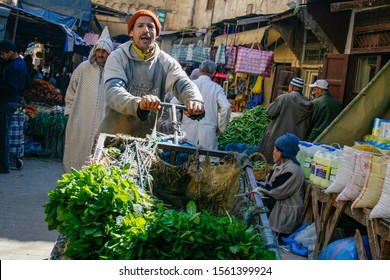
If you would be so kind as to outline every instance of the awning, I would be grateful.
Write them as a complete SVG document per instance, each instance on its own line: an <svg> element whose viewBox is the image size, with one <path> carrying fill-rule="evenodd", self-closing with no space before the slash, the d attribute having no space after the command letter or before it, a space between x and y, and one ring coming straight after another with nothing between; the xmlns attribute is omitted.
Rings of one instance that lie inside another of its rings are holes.
<svg viewBox="0 0 390 280"><path fill-rule="evenodd" d="M173 41L175 42L172 43L177 44L188 45L193 44L197 44L202 43L203 39L203 36L199 37L191 37L179 38Z"/></svg>
<svg viewBox="0 0 390 280"><path fill-rule="evenodd" d="M267 40L267 46L272 44L280 37L280 33L278 32L269 25L264 27L259 28L234 34L227 34L229 35L224 34L216 37L214 44L215 47L220 45L222 40L226 46L231 44L238 45L246 45L256 43L260 43L263 39L265 33L268 29Z"/></svg>
<svg viewBox="0 0 390 280"><path fill-rule="evenodd" d="M64 47L64 51L68 52L72 52L74 49L74 47L75 45L88 47L90 46L84 41L82 37L81 37L76 33L72 30L70 29L66 26L62 24L60 24L61 29L65 32L66 36L65 44Z"/></svg>
<svg viewBox="0 0 390 280"><path fill-rule="evenodd" d="M62 41L64 51L70 52L74 50L74 45L89 47L87 43L77 34L72 30L64 25L46 20L41 17L16 7L0 3L0 6L6 7L11 10L7 25L7 29L10 28L14 32L16 26L16 35L21 35L25 38L33 42L36 37L42 38L43 43L50 41Z"/></svg>
<svg viewBox="0 0 390 280"><path fill-rule="evenodd" d="M42 17L47 20L51 22L60 23L65 25L72 29L76 25L84 31L84 32L88 31L91 18L91 0L74 0L70 1L58 0L18 0L18 6L23 9L29 12Z"/></svg>
<svg viewBox="0 0 390 280"><path fill-rule="evenodd" d="M173 31L175 30L171 31L163 31L165 30L161 31L160 36L167 36L172 35L179 34L179 31Z"/></svg>

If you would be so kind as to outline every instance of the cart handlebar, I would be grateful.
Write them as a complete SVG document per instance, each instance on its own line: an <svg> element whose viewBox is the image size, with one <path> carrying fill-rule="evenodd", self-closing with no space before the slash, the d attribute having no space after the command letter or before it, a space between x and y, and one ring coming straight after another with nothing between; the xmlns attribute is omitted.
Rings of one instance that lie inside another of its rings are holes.
<svg viewBox="0 0 390 280"><path fill-rule="evenodd" d="M165 102L160 102L161 107L165 107L173 109L173 108L186 111L188 110L186 106L184 105L171 103ZM199 120L205 117L205 111L203 111L203 113L199 115L193 115L187 116L193 120Z"/></svg>
<svg viewBox="0 0 390 280"><path fill-rule="evenodd" d="M176 109L183 110L187 111L187 107L184 105L177 104L165 102L160 102L160 105L163 107L172 108L174 105Z"/></svg>

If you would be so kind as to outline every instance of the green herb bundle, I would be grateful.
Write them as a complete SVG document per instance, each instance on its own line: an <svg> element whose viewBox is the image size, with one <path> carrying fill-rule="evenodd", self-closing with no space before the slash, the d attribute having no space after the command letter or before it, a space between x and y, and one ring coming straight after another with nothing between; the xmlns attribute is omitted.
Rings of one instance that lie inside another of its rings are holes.
<svg viewBox="0 0 390 280"><path fill-rule="evenodd" d="M213 216L206 211L197 212L195 203L191 201L187 206L187 211L179 211L165 208L161 202L144 191L136 187L128 171L128 165L121 169L116 166L110 166L106 168L98 164L94 163L78 171L74 170L69 174L64 174L57 187L49 193L50 200L44 206L49 230L56 230L65 236L68 242L65 249L65 255L74 259L213 259L275 259L275 252L267 251L260 235L241 221L233 218Z"/></svg>
<svg viewBox="0 0 390 280"><path fill-rule="evenodd" d="M35 135L47 135L52 138L58 138L64 136L67 120L63 113L55 113L51 114L43 112L39 112L36 116L30 119L29 122Z"/></svg>
<svg viewBox="0 0 390 280"><path fill-rule="evenodd" d="M59 180L57 188L49 193L50 201L45 204L46 221L50 230L56 230L65 236L69 242L66 249L66 256L77 259L98 259L105 245L112 235L118 234L123 225L131 227L138 233L144 233L147 217L146 213L152 209L153 202L149 195L136 187L131 179L127 178L127 169L122 170L115 166L106 169L96 163L79 171L73 169L71 174L63 174L63 180Z"/></svg>
<svg viewBox="0 0 390 280"><path fill-rule="evenodd" d="M196 259L201 260L238 260L275 259L274 252L267 251L265 245L262 240L260 234L256 233L252 226L248 227L240 220L226 216L214 216L204 210L201 212L196 212L196 207L194 202L190 201L187 206L187 211L166 210L158 212L156 221L148 229L148 239L142 247L141 259L165 259L188 260Z"/></svg>

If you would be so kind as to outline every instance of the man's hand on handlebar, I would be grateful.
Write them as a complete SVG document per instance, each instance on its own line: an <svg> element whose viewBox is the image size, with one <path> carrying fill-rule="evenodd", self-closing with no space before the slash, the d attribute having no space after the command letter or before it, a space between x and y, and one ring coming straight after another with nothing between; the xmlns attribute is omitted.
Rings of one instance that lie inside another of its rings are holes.
<svg viewBox="0 0 390 280"><path fill-rule="evenodd" d="M183 113L188 117L189 117L193 119L197 119L199 117L200 120L204 115L204 107L202 102L194 100L188 100L186 104L187 110Z"/></svg>
<svg viewBox="0 0 390 280"><path fill-rule="evenodd" d="M161 109L160 100L157 96L149 94L147 95L142 96L141 101L139 105L139 109L142 110L155 111Z"/></svg>
<svg viewBox="0 0 390 280"><path fill-rule="evenodd" d="M186 116L194 120L198 120L203 118L205 115L204 107L202 101L190 100L189 102L188 100L186 106L182 105L176 105L177 109L181 109ZM144 111L146 110L151 111L155 111L161 109L162 106L166 107L171 105L173 104L162 102L160 100L157 96L151 95L146 95L141 98L141 101L139 105L139 109Z"/></svg>

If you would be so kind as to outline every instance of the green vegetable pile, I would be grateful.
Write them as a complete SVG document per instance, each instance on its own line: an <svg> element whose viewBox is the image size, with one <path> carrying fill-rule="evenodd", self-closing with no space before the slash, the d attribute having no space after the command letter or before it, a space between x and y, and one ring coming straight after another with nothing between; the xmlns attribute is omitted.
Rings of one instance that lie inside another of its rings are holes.
<svg viewBox="0 0 390 280"><path fill-rule="evenodd" d="M218 137L218 145L221 150L224 150L225 146L229 143L242 143L252 145L258 145L266 128L270 122L270 120L267 114L267 109L263 106L257 106L252 109L244 111L243 114L231 120L228 125L227 131Z"/></svg>
<svg viewBox="0 0 390 280"><path fill-rule="evenodd" d="M253 167L254 168L261 170L265 170L267 167L267 166L263 161L259 160L259 161L254 162Z"/></svg>
<svg viewBox="0 0 390 280"><path fill-rule="evenodd" d="M77 259L97 259L105 250L104 246L111 237L117 234L125 225L128 230L133 228L133 232L140 233L145 232L146 221L148 217L147 213L152 209L153 201L148 194L144 193L135 186L133 181L126 178L127 169L122 170L115 166L105 169L101 165L93 164L79 171L73 169L71 174L63 174L63 180L58 180L58 186L48 194L50 199L44 206L49 230L56 230L65 236L69 242L66 249L66 256Z"/></svg>
<svg viewBox="0 0 390 280"><path fill-rule="evenodd" d="M236 259L275 259L275 252L267 251L259 233L255 232L252 226L248 226L241 221L232 217L222 216L212 216L206 211L197 212L195 202L189 201L186 211L179 211L171 209L165 209L163 204L157 199L136 187L128 172L127 166L121 169L116 166L110 166L106 168L98 164L94 163L80 171L72 170L72 173L63 175L63 180L58 181L58 186L48 194L50 199L44 206L49 230L56 230L66 237L67 242L64 254L73 259L139 259L143 260L152 259L219 259L223 260Z"/></svg>
<svg viewBox="0 0 390 280"><path fill-rule="evenodd" d="M29 122L35 134L40 135L47 135L52 138L56 138L64 136L67 120L63 113L54 113L52 114L44 112L39 112L36 116L30 119Z"/></svg>

